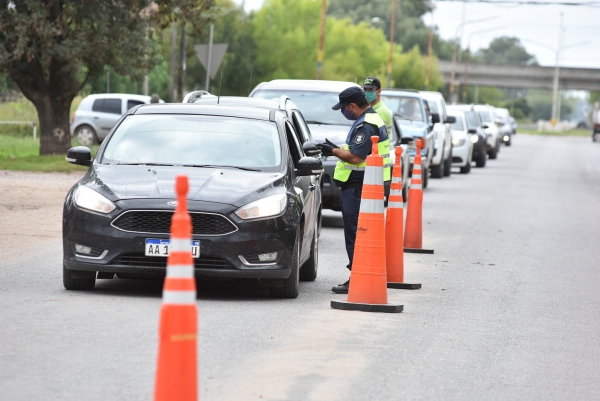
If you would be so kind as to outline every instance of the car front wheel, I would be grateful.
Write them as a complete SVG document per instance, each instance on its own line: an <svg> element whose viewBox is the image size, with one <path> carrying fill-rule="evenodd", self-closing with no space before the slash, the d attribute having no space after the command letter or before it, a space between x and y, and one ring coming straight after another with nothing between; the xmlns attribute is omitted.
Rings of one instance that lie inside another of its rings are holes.
<svg viewBox="0 0 600 401"><path fill-rule="evenodd" d="M442 178L444 175L444 161L442 160L438 165L434 166L431 167L431 177L434 178Z"/></svg>
<svg viewBox="0 0 600 401"><path fill-rule="evenodd" d="M447 177L451 175L452 159L452 152L450 152L449 156L444 163L444 176Z"/></svg>
<svg viewBox="0 0 600 401"><path fill-rule="evenodd" d="M317 278L318 268L318 236L315 231L313 234L313 239L308 260L304 263L300 269L300 275L299 277L301 281L313 281Z"/></svg>
<svg viewBox="0 0 600 401"><path fill-rule="evenodd" d="M299 291L299 264L300 244L302 236L299 234L296 239L293 251L293 254L291 262L291 272L289 277L283 280L283 286L279 287L269 287L271 297L278 298L297 298Z"/></svg>
<svg viewBox="0 0 600 401"><path fill-rule="evenodd" d="M92 277L88 278L77 278L75 277L78 272L71 270L67 269L63 263L63 284L66 290L92 290L95 286L96 276L94 271L93 274L88 274ZM88 271L83 274L87 275Z"/></svg>
<svg viewBox="0 0 600 401"><path fill-rule="evenodd" d="M489 158L492 159L496 159L497 157L497 147L494 147L488 151Z"/></svg>

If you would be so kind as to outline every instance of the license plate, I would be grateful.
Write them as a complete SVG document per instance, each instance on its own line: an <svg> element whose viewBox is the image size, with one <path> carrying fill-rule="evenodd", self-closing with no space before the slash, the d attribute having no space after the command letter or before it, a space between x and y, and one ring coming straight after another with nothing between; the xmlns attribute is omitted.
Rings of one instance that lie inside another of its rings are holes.
<svg viewBox="0 0 600 401"><path fill-rule="evenodd" d="M170 239L145 239L145 256L158 257L166 257L169 255L170 245ZM193 258L199 258L200 254L200 240L192 240L190 245Z"/></svg>

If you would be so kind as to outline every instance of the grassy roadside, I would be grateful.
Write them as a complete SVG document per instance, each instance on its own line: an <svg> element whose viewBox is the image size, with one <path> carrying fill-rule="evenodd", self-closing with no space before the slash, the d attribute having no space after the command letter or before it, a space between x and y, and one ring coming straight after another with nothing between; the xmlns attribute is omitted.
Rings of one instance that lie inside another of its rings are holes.
<svg viewBox="0 0 600 401"><path fill-rule="evenodd" d="M564 132L542 131L523 129L519 128L517 132L520 133L533 135L554 136L589 137L591 137L591 131L582 129L575 129Z"/></svg>
<svg viewBox="0 0 600 401"><path fill-rule="evenodd" d="M65 155L39 156L39 124L35 108L32 103L26 100L21 101L0 103L0 121L35 121L38 125L37 138L33 139L33 128L29 125L6 125L0 124L0 170L55 172L86 171L87 167L79 166L68 163L65 159ZM82 98L77 96L71 106L71 115L77 108ZM93 156L97 152L98 146L90 148ZM77 140L72 140L72 146L78 146Z"/></svg>

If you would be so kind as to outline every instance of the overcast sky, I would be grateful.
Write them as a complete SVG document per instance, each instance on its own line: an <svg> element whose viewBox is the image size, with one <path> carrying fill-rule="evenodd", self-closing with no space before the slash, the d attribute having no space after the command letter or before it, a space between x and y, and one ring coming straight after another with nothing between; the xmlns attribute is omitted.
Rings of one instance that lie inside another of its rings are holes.
<svg viewBox="0 0 600 401"><path fill-rule="evenodd" d="M497 36L514 36L519 38L529 53L534 54L542 66L554 66L558 44L560 13L564 14L563 25L566 29L565 38L565 49L562 54L561 66L600 68L600 7L565 6L555 5L504 5L484 3L470 3L466 5L464 32L461 39L464 48L470 39L471 51L487 46ZM441 36L446 39L453 38L462 20L463 2L438 1L433 15L434 23L438 26ZM261 7L263 0L245 0L246 10L255 10ZM423 17L426 24L430 24L432 15L428 14ZM489 17L495 18L480 22L467 22L469 21ZM586 41L590 42L584 45L569 47ZM586 2L592 0L572 0L578 2ZM553 3L561 0L545 0ZM477 32L490 28L489 32ZM240 4L243 0L233 0Z"/></svg>

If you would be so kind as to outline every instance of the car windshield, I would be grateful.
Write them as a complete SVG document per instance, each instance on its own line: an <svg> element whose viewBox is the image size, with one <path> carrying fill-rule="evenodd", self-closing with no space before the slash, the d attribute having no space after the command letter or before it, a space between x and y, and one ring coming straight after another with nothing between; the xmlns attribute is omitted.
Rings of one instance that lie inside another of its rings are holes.
<svg viewBox="0 0 600 401"><path fill-rule="evenodd" d="M489 112L485 110L481 110L483 111L479 111L478 113L482 121L483 122L485 123L492 122L492 120Z"/></svg>
<svg viewBox="0 0 600 401"><path fill-rule="evenodd" d="M119 126L111 137L103 155L102 162L108 164L143 164L184 165L257 169L261 171L278 171L281 160L281 149L278 131L275 123L244 118L196 115L143 114L128 116Z"/></svg>
<svg viewBox="0 0 600 401"><path fill-rule="evenodd" d="M458 116L455 116L456 120L452 125L452 129L458 131L465 131L465 128L463 124L463 119Z"/></svg>
<svg viewBox="0 0 600 401"><path fill-rule="evenodd" d="M386 96L382 95L381 98L387 106L398 118L424 122L425 120L423 115L423 111L421 107L421 103L419 99L413 97L393 96Z"/></svg>
<svg viewBox="0 0 600 401"><path fill-rule="evenodd" d="M320 92L287 90L258 90L253 95L253 97L265 99L278 99L283 95L287 95L298 108L304 117L307 123L312 124L340 125L351 126L353 122L345 118L340 111L335 111L330 108L339 102L338 93L330 92Z"/></svg>
<svg viewBox="0 0 600 401"><path fill-rule="evenodd" d="M466 121L469 128L478 128L480 124L476 114L474 111L470 110L464 110L463 112L465 116Z"/></svg>

